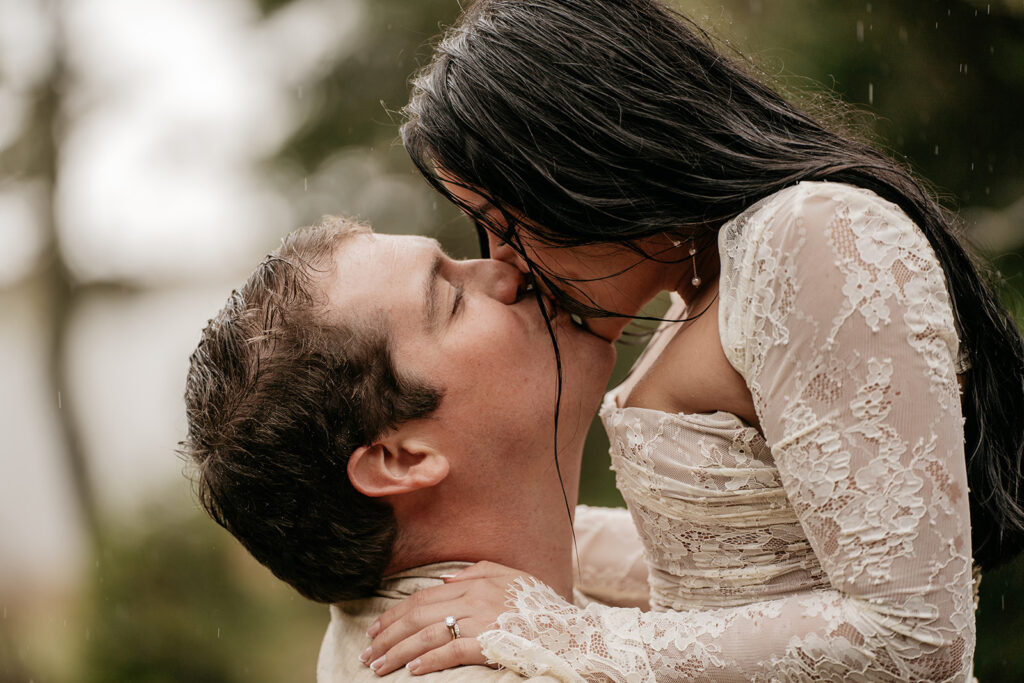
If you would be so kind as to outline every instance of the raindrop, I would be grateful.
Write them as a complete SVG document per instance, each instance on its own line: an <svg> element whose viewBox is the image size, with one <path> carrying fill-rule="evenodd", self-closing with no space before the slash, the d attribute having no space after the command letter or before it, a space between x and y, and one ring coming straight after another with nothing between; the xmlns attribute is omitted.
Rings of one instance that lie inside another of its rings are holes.
<svg viewBox="0 0 1024 683"><path fill-rule="evenodd" d="M858 21L856 25L856 33L858 42L863 42L864 38L864 25L863 21Z"/></svg>
<svg viewBox="0 0 1024 683"><path fill-rule="evenodd" d="M304 177L304 192L308 192L308 177Z"/></svg>
<svg viewBox="0 0 1024 683"><path fill-rule="evenodd" d="M970 166L970 170L973 171L974 171L975 167L975 164L972 162Z"/></svg>
<svg viewBox="0 0 1024 683"><path fill-rule="evenodd" d="M939 145L935 145L934 151L934 155L938 156L939 154Z"/></svg>
<svg viewBox="0 0 1024 683"><path fill-rule="evenodd" d="M221 635L221 631L219 627L217 629L217 639L220 639Z"/></svg>
<svg viewBox="0 0 1024 683"><path fill-rule="evenodd" d="M985 189L985 193L986 195L990 195L990 187L986 186Z"/></svg>
<svg viewBox="0 0 1024 683"><path fill-rule="evenodd" d="M62 399L61 392L59 391L57 392L58 404L58 409L62 409Z"/></svg>
<svg viewBox="0 0 1024 683"><path fill-rule="evenodd" d="M871 3L867 3L866 8L866 12L870 14L872 11L872 7Z"/></svg>
<svg viewBox="0 0 1024 683"><path fill-rule="evenodd" d="M991 6L989 3L986 7L986 14L989 15L990 15L991 10Z"/></svg>
<svg viewBox="0 0 1024 683"><path fill-rule="evenodd" d="M868 102L869 104L873 104L873 96L874 98L873 89L873 83L869 83L868 86Z"/></svg>
<svg viewBox="0 0 1024 683"><path fill-rule="evenodd" d="M938 29L939 27L939 23L937 20L935 23L935 29Z"/></svg>

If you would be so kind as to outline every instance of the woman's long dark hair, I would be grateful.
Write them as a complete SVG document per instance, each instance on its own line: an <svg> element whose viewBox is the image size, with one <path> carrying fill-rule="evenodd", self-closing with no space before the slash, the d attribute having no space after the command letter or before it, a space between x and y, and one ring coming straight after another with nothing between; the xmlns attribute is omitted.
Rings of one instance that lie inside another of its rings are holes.
<svg viewBox="0 0 1024 683"><path fill-rule="evenodd" d="M908 171L854 136L837 134L803 113L737 63L717 52L705 32L655 0L479 0L447 31L430 64L417 76L402 135L408 152L433 187L461 205L441 183L446 176L459 178L509 215L525 215L530 234L552 245L571 246L608 242L631 246L650 235L707 236L757 201L801 180L829 180L864 187L899 205L925 234L945 272L962 347L970 354L963 404L975 560L986 569L1014 556L1024 544L1024 504L1019 480L1024 449L1024 342L1011 316L999 303L953 231L949 218ZM522 252L513 223L502 236Z"/></svg>

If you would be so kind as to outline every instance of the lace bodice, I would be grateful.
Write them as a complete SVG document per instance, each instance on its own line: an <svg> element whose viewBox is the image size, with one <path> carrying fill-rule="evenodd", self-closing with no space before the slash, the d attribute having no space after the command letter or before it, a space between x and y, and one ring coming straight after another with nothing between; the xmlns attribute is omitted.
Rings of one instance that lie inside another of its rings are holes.
<svg viewBox="0 0 1024 683"><path fill-rule="evenodd" d="M650 606L658 610L679 610L741 605L827 585L827 580L788 499L769 448L757 430L728 413L686 415L618 405L619 392L609 392L600 414L608 433L617 485L628 505L643 544L649 570Z"/></svg>
<svg viewBox="0 0 1024 683"><path fill-rule="evenodd" d="M767 198L722 228L719 332L726 357L748 385L763 434L728 413L681 415L619 405L615 391L607 397L601 413L609 432L616 478L642 540L650 574L651 611L594 605L582 609L565 603L542 583L520 583L496 628L479 637L490 660L527 674L547 672L566 680L713 680L958 681L970 678L974 634L970 530L959 389L955 372L958 342L942 271L924 236L898 207L865 190L840 184L804 182Z"/></svg>

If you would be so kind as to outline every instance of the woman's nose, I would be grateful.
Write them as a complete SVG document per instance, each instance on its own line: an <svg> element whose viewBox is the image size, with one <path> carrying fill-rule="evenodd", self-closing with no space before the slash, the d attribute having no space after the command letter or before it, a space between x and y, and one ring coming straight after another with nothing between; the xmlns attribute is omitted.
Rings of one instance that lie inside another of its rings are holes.
<svg viewBox="0 0 1024 683"><path fill-rule="evenodd" d="M485 294L495 300L507 305L518 302L520 290L524 283L525 277L516 267L507 263L493 259L472 261L477 272L474 278Z"/></svg>
<svg viewBox="0 0 1024 683"><path fill-rule="evenodd" d="M506 242L489 231L487 231L487 236L490 258L499 261L510 264L522 272L526 271L525 264L519 254Z"/></svg>

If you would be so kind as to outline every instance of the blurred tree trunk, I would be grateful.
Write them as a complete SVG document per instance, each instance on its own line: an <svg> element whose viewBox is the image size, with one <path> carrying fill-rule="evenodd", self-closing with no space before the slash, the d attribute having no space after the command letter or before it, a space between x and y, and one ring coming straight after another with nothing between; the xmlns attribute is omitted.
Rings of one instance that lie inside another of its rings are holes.
<svg viewBox="0 0 1024 683"><path fill-rule="evenodd" d="M43 182L46 195L38 216L43 237L38 269L36 276L48 300L46 315L46 358L49 387L57 410L56 421L63 444L63 454L84 530L93 544L99 543L99 517L92 479L75 412L75 403L69 394L69 325L81 293L62 255L55 208L62 122L62 100L67 84L67 72L65 68L61 1L53 0L48 3L54 29L52 69L46 78L39 84L33 114L25 134L31 154L27 173Z"/></svg>

